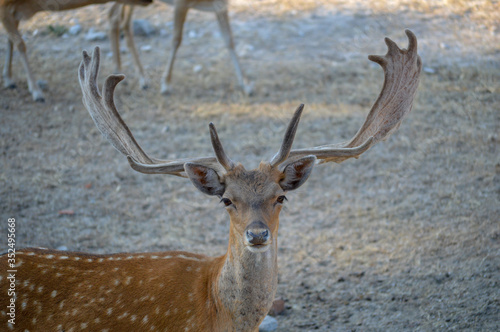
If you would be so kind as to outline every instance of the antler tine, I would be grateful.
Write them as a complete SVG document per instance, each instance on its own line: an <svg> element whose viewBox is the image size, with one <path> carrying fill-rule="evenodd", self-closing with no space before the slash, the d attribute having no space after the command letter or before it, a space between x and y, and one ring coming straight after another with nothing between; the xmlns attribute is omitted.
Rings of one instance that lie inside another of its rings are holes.
<svg viewBox="0 0 500 332"><path fill-rule="evenodd" d="M219 138L214 124L213 123L209 123L209 127L211 140L214 151L216 155L217 160L219 164L223 166L226 171L229 171L233 169L235 165L231 159L227 156L224 150Z"/></svg>
<svg viewBox="0 0 500 332"><path fill-rule="evenodd" d="M331 161L339 163L350 158L357 158L376 143L387 138L398 129L403 119L410 113L418 85L422 64L420 57L417 53L417 37L409 30L405 30L409 42L408 49L400 49L395 42L388 38L384 38L389 51L383 56L369 55L369 60L378 63L384 69L384 84L379 95L362 126L354 137L346 143L333 144L304 149L292 150L288 158L310 155L315 155L322 163Z"/></svg>
<svg viewBox="0 0 500 332"><path fill-rule="evenodd" d="M272 167L276 167L287 159L290 153L290 152L298 126L302 112L304 108L304 104L301 104L296 110L293 117L290 122L288 126L280 149L276 155L271 159L270 163Z"/></svg>
<svg viewBox="0 0 500 332"><path fill-rule="evenodd" d="M102 97L98 90L97 83L100 61L100 48L96 47L91 58L85 50L79 69L79 80L83 95L83 102L97 127L106 139L120 152L126 156L132 168L137 171L149 174L171 174L185 177L184 166L185 162L197 162L212 167L219 168L217 161L213 157L190 159L184 159L169 161L165 161L149 157L142 149L135 139L129 128L123 120L117 110L114 101L114 92L118 83L124 79L124 75L110 75L106 80L103 86Z"/></svg>

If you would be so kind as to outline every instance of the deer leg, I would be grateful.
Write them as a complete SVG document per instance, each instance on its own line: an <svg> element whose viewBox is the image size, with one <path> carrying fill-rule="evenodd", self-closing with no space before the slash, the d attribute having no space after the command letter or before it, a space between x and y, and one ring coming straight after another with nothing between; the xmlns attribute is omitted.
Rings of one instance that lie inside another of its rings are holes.
<svg viewBox="0 0 500 332"><path fill-rule="evenodd" d="M8 40L6 59L4 69L3 71L4 87L12 89L17 87L15 83L12 79L12 73L11 69L12 65L13 45L13 42L9 39Z"/></svg>
<svg viewBox="0 0 500 332"><path fill-rule="evenodd" d="M170 85L172 74L173 66L175 59L176 54L178 49L181 44L182 40L183 27L186 17L188 11L188 7L181 5L176 5L174 11L174 29L172 43L172 48L169 60L166 67L165 71L162 77L161 90L161 94L168 94L170 91Z"/></svg>
<svg viewBox="0 0 500 332"><path fill-rule="evenodd" d="M113 61L115 65L115 72L121 72L121 63L119 43L120 33L120 28L122 9L123 5L116 3L114 3L110 9L108 16L110 25L109 28L109 35L113 57Z"/></svg>
<svg viewBox="0 0 500 332"><path fill-rule="evenodd" d="M21 35L18 30L19 21L15 19L9 15L4 15L7 14L2 11L1 20L7 32L10 43L12 43L12 49L15 44L20 54L21 61L24 67L26 72L29 90L32 94L33 99L36 101L44 101L44 97L41 90L37 84L33 74L29 65L26 50L26 46L23 40ZM4 76L6 72L10 80L10 67L12 52L9 43L9 48L7 56L7 60L9 61L9 68L4 69ZM9 83L13 83L11 79Z"/></svg>
<svg viewBox="0 0 500 332"><path fill-rule="evenodd" d="M229 22L229 19L227 9L222 11L217 11L216 14L217 19L222 36L227 47L232 61L234 66L239 85L240 85L246 95L251 95L253 91L253 84L247 85L244 78L239 62L238 58L235 51L234 46L233 38Z"/></svg>
<svg viewBox="0 0 500 332"><path fill-rule="evenodd" d="M140 84L143 89L147 89L148 85L148 81L144 73L143 67L140 61L136 46L134 41L133 28L131 24L131 20L133 11L133 6L128 6L124 11L124 17L123 31L124 31L127 43L127 46L132 55L135 65L137 71L139 76Z"/></svg>

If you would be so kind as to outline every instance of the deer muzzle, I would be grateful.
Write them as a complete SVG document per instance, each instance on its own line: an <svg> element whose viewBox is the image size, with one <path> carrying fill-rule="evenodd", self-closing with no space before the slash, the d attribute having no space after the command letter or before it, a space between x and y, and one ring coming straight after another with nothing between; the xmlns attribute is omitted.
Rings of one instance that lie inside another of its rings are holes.
<svg viewBox="0 0 500 332"><path fill-rule="evenodd" d="M266 225L261 221L254 221L246 228L245 233L245 241L248 247L253 247L254 249L266 246L271 243L271 234L270 230L267 225Z"/></svg>

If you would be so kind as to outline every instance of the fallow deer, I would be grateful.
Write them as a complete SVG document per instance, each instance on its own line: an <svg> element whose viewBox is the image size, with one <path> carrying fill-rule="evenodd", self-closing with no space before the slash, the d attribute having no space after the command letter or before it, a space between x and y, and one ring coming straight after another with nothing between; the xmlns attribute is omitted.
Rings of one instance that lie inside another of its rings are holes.
<svg viewBox="0 0 500 332"><path fill-rule="evenodd" d="M29 19L38 12L45 11L60 11L78 8L93 4L101 4L113 1L125 4L138 5L149 5L153 0L54 0L50 1L36 0L0 0L0 19L8 35L8 42L5 66L3 71L4 87L9 88L15 88L16 85L12 78L12 65L13 49L14 44L20 53L20 58L25 70L27 77L29 91L31 92L32 96L35 101L44 101L44 96L36 81L29 64L27 56L26 46L21 34L18 29L20 21Z"/></svg>
<svg viewBox="0 0 500 332"><path fill-rule="evenodd" d="M162 78L161 89L161 94L168 94L171 90L171 84L173 67L177 51L181 44L183 35L183 29L188 10L192 8L202 11L215 13L222 36L230 55L234 67L238 82L243 91L247 95L251 95L253 88L252 84L246 83L234 46L233 38L229 21L228 10L228 0L160 0L174 6L174 27L172 41L172 47L168 61ZM110 10L110 37L114 60L117 72L119 72L121 68L119 41L120 30L124 31L125 36L129 50L132 54L135 65L139 75L141 87L146 88L148 84L143 67L139 58L133 37L133 32L131 28L131 19L133 11L133 6L125 5L116 3Z"/></svg>
<svg viewBox="0 0 500 332"><path fill-rule="evenodd" d="M370 56L369 59L381 65L385 75L382 91L357 134L349 142L295 150L291 147L304 105L298 107L287 129L279 152L267 162L262 162L255 170L246 170L241 164L233 162L225 152L213 124L208 125L215 157L163 161L149 156L144 152L119 114L114 103L114 91L117 84L124 79L124 75L111 75L106 80L101 94L98 90L97 82L100 54L97 47L91 58L85 51L79 71L79 78L83 94L83 102L98 128L117 150L124 154L134 170L149 174L168 174L186 177L203 193L220 197L230 216L229 243L225 254L216 258L180 251L99 255L29 248L18 251L15 265L9 269L16 269L16 330L73 331L84 329L98 331L256 331L271 306L277 287L277 241L280 211L287 192L297 189L306 181L315 163L338 162L358 157L379 141L384 140L397 129L406 115L411 111L422 65L417 50L417 39L411 31L405 30L409 40L408 49L400 49L391 39L385 39L389 51L383 56ZM0 291L0 303L8 304L7 291L10 283L2 273ZM0 271L8 271L6 254L0 259ZM5 320L6 330L15 328ZM4 305L1 314L8 314Z"/></svg>

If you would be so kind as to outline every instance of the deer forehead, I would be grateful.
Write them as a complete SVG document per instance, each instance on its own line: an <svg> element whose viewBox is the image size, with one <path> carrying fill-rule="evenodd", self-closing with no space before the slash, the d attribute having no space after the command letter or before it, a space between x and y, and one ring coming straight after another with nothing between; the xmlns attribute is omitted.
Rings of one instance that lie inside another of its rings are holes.
<svg viewBox="0 0 500 332"><path fill-rule="evenodd" d="M283 173L277 170L266 163L262 163L259 167L253 170L246 171L242 165L236 166L233 170L224 175L224 180L226 187L225 196L239 202L251 204L261 201L261 202L270 199L283 192L278 182L283 178Z"/></svg>

